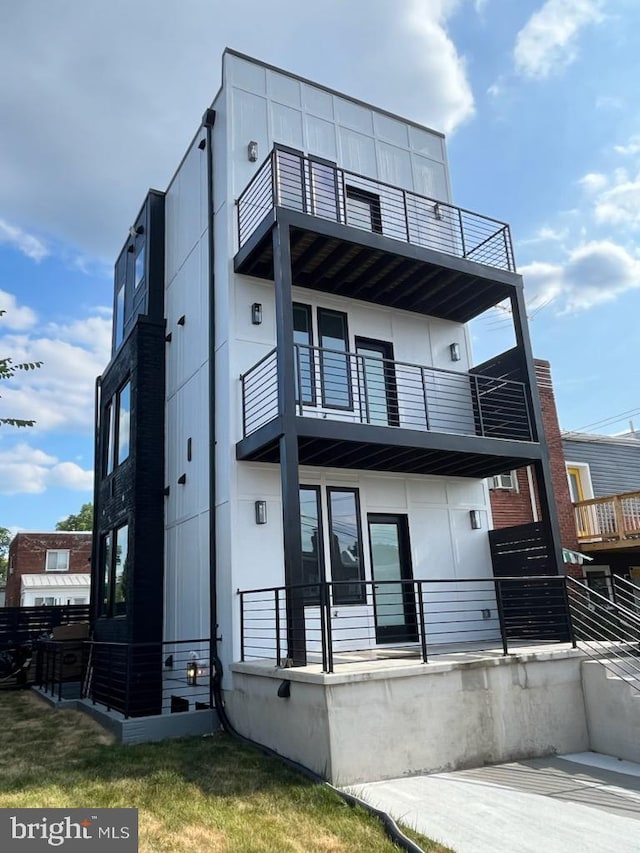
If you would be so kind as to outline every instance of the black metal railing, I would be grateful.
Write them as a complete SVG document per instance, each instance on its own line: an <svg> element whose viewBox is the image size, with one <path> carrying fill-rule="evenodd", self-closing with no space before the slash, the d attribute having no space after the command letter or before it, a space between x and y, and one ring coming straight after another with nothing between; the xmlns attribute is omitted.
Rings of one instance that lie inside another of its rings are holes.
<svg viewBox="0 0 640 853"><path fill-rule="evenodd" d="M389 184L348 171L276 145L237 201L239 244L241 249L268 213L279 206L380 234L392 238L500 269L516 271L509 226L505 223Z"/></svg>
<svg viewBox="0 0 640 853"><path fill-rule="evenodd" d="M156 715L213 708L212 649L209 637L152 643L129 643L86 640L81 642L65 641L43 643L40 652L37 683L45 691L59 700L72 695L71 688L75 684L74 696L88 698L108 711L117 711L126 718Z"/></svg>
<svg viewBox="0 0 640 853"><path fill-rule="evenodd" d="M570 610L574 634L578 647L589 656L597 660L615 675L627 681L632 688L640 693L640 616L635 596L626 599L624 592L622 599L618 598L615 602L607 596L590 588L583 582L567 576Z"/></svg>
<svg viewBox="0 0 640 853"><path fill-rule="evenodd" d="M385 658L413 658L426 662L434 655L460 651L498 649L508 655L510 647L526 644L572 641L568 599L564 577L534 577L517 578L402 580L349 582L350 592L355 584L360 590L361 604L342 608L340 591L348 582L339 582L239 591L241 627L241 661L268 659L279 665L295 663L291 650L303 651L307 663L321 663L323 671L332 672L337 664Z"/></svg>
<svg viewBox="0 0 640 853"><path fill-rule="evenodd" d="M298 415L302 417L319 417L375 425L398 427L408 429L527 441L534 439L525 383L469 373L452 371L354 353L296 344L294 348L295 374L295 395ZM273 349L242 376L243 436L248 435L278 416L277 350Z"/></svg>

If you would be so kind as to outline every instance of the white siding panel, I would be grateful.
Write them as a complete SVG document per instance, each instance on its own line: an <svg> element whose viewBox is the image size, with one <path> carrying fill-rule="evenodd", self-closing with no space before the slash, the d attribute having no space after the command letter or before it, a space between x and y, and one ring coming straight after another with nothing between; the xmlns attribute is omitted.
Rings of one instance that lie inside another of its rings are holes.
<svg viewBox="0 0 640 853"><path fill-rule="evenodd" d="M274 142L286 145L299 150L303 149L302 115L300 110L276 103L271 105L272 121L272 136Z"/></svg>
<svg viewBox="0 0 640 853"><path fill-rule="evenodd" d="M325 158L335 162L337 158L336 135L335 123L311 116L306 116L307 141L307 149L310 154Z"/></svg>
<svg viewBox="0 0 640 853"><path fill-rule="evenodd" d="M413 186L410 155L407 151L400 148L383 142L378 142L378 159L379 169L378 173L380 180L384 181L405 189L411 190ZM401 214L402 208L395 214L396 218Z"/></svg>
<svg viewBox="0 0 640 853"><path fill-rule="evenodd" d="M272 147L268 129L267 108L269 103L263 97L239 90L234 90L232 94L231 151L233 166L233 180L231 192L237 197L247 185ZM248 161L247 150L249 141L256 141L258 145L258 160L255 164Z"/></svg>
<svg viewBox="0 0 640 853"><path fill-rule="evenodd" d="M286 105L294 107L300 107L301 98L299 81L286 75L280 74L274 71L268 70L267 75L269 95L273 101Z"/></svg>
<svg viewBox="0 0 640 853"><path fill-rule="evenodd" d="M339 137L341 165L346 169L371 178L377 178L377 171L375 145L372 138L345 128L339 128L338 133Z"/></svg>
<svg viewBox="0 0 640 853"><path fill-rule="evenodd" d="M413 508L410 520L410 534L412 550L414 577L422 579L455 577L456 572L455 561L450 529L448 508L417 506Z"/></svg>
<svg viewBox="0 0 640 853"><path fill-rule="evenodd" d="M318 117L333 121L334 117L333 101L333 97L330 93L311 85L303 84L302 90L303 106L307 112Z"/></svg>
<svg viewBox="0 0 640 853"><path fill-rule="evenodd" d="M373 134L373 118L371 110L363 106L336 96L335 103L337 121L342 125L368 134Z"/></svg>
<svg viewBox="0 0 640 853"><path fill-rule="evenodd" d="M166 346L167 368L167 395L169 396L201 366L208 358L208 292L207 283L206 244L195 249L190 254L166 293L167 332L171 333L172 339ZM178 319L185 317L184 325L178 325Z"/></svg>
<svg viewBox="0 0 640 853"><path fill-rule="evenodd" d="M253 92L264 94L266 93L266 77L267 69L254 62L249 62L239 57L228 54L224 57L225 82Z"/></svg>
<svg viewBox="0 0 640 853"><path fill-rule="evenodd" d="M442 161L444 158L444 139L438 135L427 130L415 127L410 125L408 129L411 147L417 152L425 155L431 158Z"/></svg>
<svg viewBox="0 0 640 853"><path fill-rule="evenodd" d="M413 179L415 192L421 195L431 198L446 201L450 200L447 187L446 174L444 165L428 159L415 155L412 157L413 165Z"/></svg>

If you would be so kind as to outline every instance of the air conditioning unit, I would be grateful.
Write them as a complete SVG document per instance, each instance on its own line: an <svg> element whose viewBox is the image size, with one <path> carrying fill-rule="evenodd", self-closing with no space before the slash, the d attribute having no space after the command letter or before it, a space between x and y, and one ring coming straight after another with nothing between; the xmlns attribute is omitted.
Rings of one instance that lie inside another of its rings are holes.
<svg viewBox="0 0 640 853"><path fill-rule="evenodd" d="M490 489L514 490L516 487L516 478L514 472L508 472L492 477L489 484Z"/></svg>

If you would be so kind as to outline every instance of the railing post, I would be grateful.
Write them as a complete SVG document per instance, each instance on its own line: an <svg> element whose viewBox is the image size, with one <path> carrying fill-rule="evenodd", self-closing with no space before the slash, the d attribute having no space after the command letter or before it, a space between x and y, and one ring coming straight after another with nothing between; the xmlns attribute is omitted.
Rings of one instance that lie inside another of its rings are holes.
<svg viewBox="0 0 640 853"><path fill-rule="evenodd" d="M420 635L422 658L424 663L428 663L428 654L426 634L426 623L424 611L423 588L423 582L418 580L418 595L419 611Z"/></svg>
<svg viewBox="0 0 640 853"><path fill-rule="evenodd" d="M501 583L500 579L495 578L494 583L499 620L503 651L504 656L508 655L508 644L505 621L504 616L503 603Z"/></svg>
<svg viewBox="0 0 640 853"><path fill-rule="evenodd" d="M240 646L241 662L245 662L245 642L244 619L244 591L239 591L240 599Z"/></svg>
<svg viewBox="0 0 640 853"><path fill-rule="evenodd" d="M614 494L613 499L614 513L617 535L617 540L623 540L625 537L625 525L624 514L622 510L622 504L619 496Z"/></svg>
<svg viewBox="0 0 640 853"><path fill-rule="evenodd" d="M276 642L276 666L280 667L282 658L281 653L281 644L280 635L281 631L280 620L279 588L274 588L275 606L275 620Z"/></svg>
<svg viewBox="0 0 640 853"><path fill-rule="evenodd" d="M506 225L503 229L503 237L505 249L505 258L508 271L513 271L513 266L514 266L509 248L510 246L510 241L507 237L507 228Z"/></svg>
<svg viewBox="0 0 640 853"><path fill-rule="evenodd" d="M406 233L407 243L411 243L411 239L409 221L407 201L407 195L406 190L402 190L403 201L405 221L406 229Z"/></svg>
<svg viewBox="0 0 640 853"><path fill-rule="evenodd" d="M426 376L425 367L420 367L421 374L421 378L423 393L425 412L425 427L428 432L429 429L429 411L428 394L426 380Z"/></svg>
<svg viewBox="0 0 640 853"><path fill-rule="evenodd" d="M295 380L294 399L297 402L299 415L302 417L304 413L303 408L303 396L301 370L300 351L300 346L294 343L295 373L294 382Z"/></svg>
<svg viewBox="0 0 640 853"><path fill-rule="evenodd" d="M460 208L458 208L458 214L460 235L461 239L462 257L463 259L466 258L466 246L465 241L463 224L462 215Z"/></svg>
<svg viewBox="0 0 640 853"><path fill-rule="evenodd" d="M242 374L240 378L241 382L242 413L242 424L243 438L246 438L247 434L246 405L247 407L246 397L246 393L245 374Z"/></svg>
<svg viewBox="0 0 640 853"><path fill-rule="evenodd" d="M279 170L277 152L277 148L273 148L271 155L271 180L272 202L272 207L279 205L278 178L279 174Z"/></svg>
<svg viewBox="0 0 640 853"><path fill-rule="evenodd" d="M565 607L569 638L574 650L577 646L570 605L568 589L568 582L566 576L561 579L564 603Z"/></svg>
<svg viewBox="0 0 640 853"><path fill-rule="evenodd" d="M328 672L327 632L327 601L326 582L322 582L319 586L319 610L320 618L321 640L322 664L323 672Z"/></svg>
<svg viewBox="0 0 640 853"><path fill-rule="evenodd" d="M361 422L369 424L371 421L368 388L366 373L365 357L356 355L356 359L359 359L362 366L362 386L364 394L365 412L365 419L363 422L361 416Z"/></svg>
<svg viewBox="0 0 640 853"><path fill-rule="evenodd" d="M485 437L485 430L483 417L482 410L482 405L479 387L478 382L478 378L475 374L470 374L473 378L475 382L476 399L478 408L480 435Z"/></svg>
<svg viewBox="0 0 640 853"><path fill-rule="evenodd" d="M334 668L333 659L332 623L331 606L331 585L325 581L324 584L326 591L326 615L327 619L326 623L327 639L327 672L332 673Z"/></svg>

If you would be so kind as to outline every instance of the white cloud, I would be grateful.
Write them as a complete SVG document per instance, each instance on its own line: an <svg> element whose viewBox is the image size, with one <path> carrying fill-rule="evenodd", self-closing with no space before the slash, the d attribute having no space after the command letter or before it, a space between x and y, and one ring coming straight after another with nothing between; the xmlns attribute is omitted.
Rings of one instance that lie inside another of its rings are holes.
<svg viewBox="0 0 640 853"><path fill-rule="evenodd" d="M4 382L1 390L0 410L4 416L36 420L36 433L48 430L85 433L90 434L93 428L93 402L95 377L102 373L110 357L111 335L111 322L107 317L94 314L82 320L77 320L65 325L51 323L43 327L27 326L0 337L0 352L10 355L15 362L42 361L42 367L38 370L18 373L11 381Z"/></svg>
<svg viewBox="0 0 640 853"><path fill-rule="evenodd" d="M27 233L20 228L9 223L5 219L0 219L0 244L7 244L17 249L23 254L33 260L39 262L49 254L49 251L42 241L32 235Z"/></svg>
<svg viewBox="0 0 640 853"><path fill-rule="evenodd" d="M567 239L569 233L568 229L565 228L557 230L547 226L541 226L532 237L518 241L520 245L524 245L549 242L561 242Z"/></svg>
<svg viewBox="0 0 640 853"><path fill-rule="evenodd" d="M604 0L546 0L543 6L533 14L517 35L514 50L514 59L516 70L524 76L532 78L545 78L572 63L577 57L577 36L587 24L598 22L603 19Z"/></svg>
<svg viewBox="0 0 640 853"><path fill-rule="evenodd" d="M608 182L607 176L601 173L587 173L577 182L584 187L587 192L597 192L603 189L607 186Z"/></svg>
<svg viewBox="0 0 640 853"><path fill-rule="evenodd" d="M0 493L7 495L27 493L43 493L50 485L74 490L87 491L93 487L93 472L82 468L73 462L60 462L56 457L22 442L9 450L0 451Z"/></svg>
<svg viewBox="0 0 640 853"><path fill-rule="evenodd" d="M640 134L636 134L631 137L626 145L617 145L613 147L615 152L624 156L631 156L640 153Z"/></svg>
<svg viewBox="0 0 640 853"><path fill-rule="evenodd" d="M640 288L640 260L634 257L623 247L611 241L604 240L587 242L569 251L563 263L534 262L519 269L525 280L525 293L533 308L553 299L563 314L589 309L597 305L612 301L628 290Z"/></svg>
<svg viewBox="0 0 640 853"><path fill-rule="evenodd" d="M616 182L614 186L604 190L597 198L595 202L594 213L596 221L601 224L635 226L640 225L640 176L634 180L623 179Z"/></svg>
<svg viewBox="0 0 640 853"><path fill-rule="evenodd" d="M16 331L20 331L31 328L37 321L37 315L31 308L19 305L15 296L7 291L0 290L0 310L7 311L0 320L0 329L7 329Z"/></svg>

